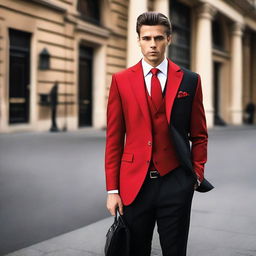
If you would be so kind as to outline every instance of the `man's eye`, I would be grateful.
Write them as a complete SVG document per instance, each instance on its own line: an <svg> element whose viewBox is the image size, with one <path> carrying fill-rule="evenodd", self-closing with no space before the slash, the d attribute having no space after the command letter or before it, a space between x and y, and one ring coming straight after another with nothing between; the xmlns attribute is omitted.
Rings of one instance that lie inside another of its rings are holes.
<svg viewBox="0 0 256 256"><path fill-rule="evenodd" d="M164 37L160 36L158 37L156 37L155 40L160 41L164 39Z"/></svg>
<svg viewBox="0 0 256 256"><path fill-rule="evenodd" d="M151 39L148 37L144 37L141 39L148 41Z"/></svg>

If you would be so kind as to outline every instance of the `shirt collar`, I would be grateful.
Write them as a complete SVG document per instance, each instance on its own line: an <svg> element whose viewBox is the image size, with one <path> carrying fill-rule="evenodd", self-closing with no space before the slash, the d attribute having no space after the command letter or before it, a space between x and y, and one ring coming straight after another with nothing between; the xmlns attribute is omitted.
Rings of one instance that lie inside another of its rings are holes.
<svg viewBox="0 0 256 256"><path fill-rule="evenodd" d="M166 76L167 76L167 71L168 63L167 58L163 58L165 59L155 68L158 68L160 71L161 72ZM147 76L150 71L153 67L149 64L143 59L142 60L142 65L144 76L144 77Z"/></svg>

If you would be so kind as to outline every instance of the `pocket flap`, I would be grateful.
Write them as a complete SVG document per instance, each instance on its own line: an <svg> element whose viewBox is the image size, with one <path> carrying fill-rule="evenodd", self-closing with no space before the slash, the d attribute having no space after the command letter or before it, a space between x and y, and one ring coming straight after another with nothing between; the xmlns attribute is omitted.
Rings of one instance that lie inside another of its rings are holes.
<svg viewBox="0 0 256 256"><path fill-rule="evenodd" d="M131 162L133 162L133 158L134 154L132 153L123 153L122 157L122 161Z"/></svg>

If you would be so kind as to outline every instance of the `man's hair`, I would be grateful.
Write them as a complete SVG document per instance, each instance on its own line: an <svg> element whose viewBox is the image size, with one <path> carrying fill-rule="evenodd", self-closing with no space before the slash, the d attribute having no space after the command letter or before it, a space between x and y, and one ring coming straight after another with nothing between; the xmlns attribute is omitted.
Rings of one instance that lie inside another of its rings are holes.
<svg viewBox="0 0 256 256"><path fill-rule="evenodd" d="M138 16L136 26L136 31L140 36L140 30L143 25L151 25L149 26L157 25L161 25L165 26L166 30L166 35L169 36L172 32L172 27L170 22L167 17L163 14L158 12L145 12Z"/></svg>

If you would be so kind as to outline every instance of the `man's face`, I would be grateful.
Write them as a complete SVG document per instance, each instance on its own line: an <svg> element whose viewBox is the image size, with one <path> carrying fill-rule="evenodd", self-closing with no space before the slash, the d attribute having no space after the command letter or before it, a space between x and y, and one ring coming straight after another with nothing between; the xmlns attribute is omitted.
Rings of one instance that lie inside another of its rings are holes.
<svg viewBox="0 0 256 256"><path fill-rule="evenodd" d="M171 37L166 35L165 31L165 27L162 25L152 25L154 26L146 25L142 25L140 29L140 35L138 39L139 46L141 47L141 51L144 57L144 60L150 64L155 67L163 61L165 55L165 51L167 46L170 42L171 41Z"/></svg>

